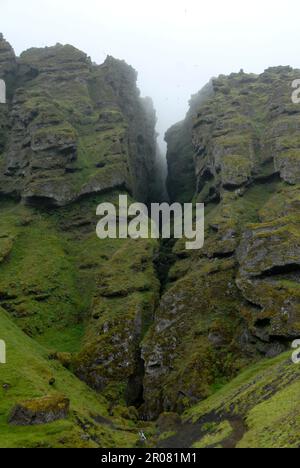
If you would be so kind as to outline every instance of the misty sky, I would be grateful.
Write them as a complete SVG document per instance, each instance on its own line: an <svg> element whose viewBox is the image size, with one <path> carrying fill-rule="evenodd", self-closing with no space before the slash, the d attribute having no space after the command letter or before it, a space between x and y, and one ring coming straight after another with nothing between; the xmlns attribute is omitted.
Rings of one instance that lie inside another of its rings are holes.
<svg viewBox="0 0 300 468"><path fill-rule="evenodd" d="M167 129L176 122L183 119L188 108L188 101L191 95L199 90L211 77L238 71L242 68L248 72L261 72L269 66L288 65L300 68L300 0L271 1L263 0L215 0L211 1L191 0L41 0L0 0L0 30L18 53L32 46L39 47L59 43L70 43L84 51L97 63L102 63L108 54L126 61L139 71L138 84L143 95L152 96L157 111L160 140Z"/></svg>

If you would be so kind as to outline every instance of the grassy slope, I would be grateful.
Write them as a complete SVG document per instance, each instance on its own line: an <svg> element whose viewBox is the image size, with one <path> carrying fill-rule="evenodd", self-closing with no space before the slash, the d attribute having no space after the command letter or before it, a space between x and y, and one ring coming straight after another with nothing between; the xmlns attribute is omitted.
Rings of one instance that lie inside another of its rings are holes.
<svg viewBox="0 0 300 468"><path fill-rule="evenodd" d="M4 308L10 312L24 330L31 336L42 333L56 321L62 327L76 324L78 316L82 310L83 305L76 287L76 271L66 251L67 247L64 241L55 230L46 217L31 211L21 206L9 205L2 207L1 234L9 236L12 241L12 247L9 257L2 263L0 271L0 288L2 297L6 297Z"/></svg>
<svg viewBox="0 0 300 468"><path fill-rule="evenodd" d="M108 406L111 413L111 407L104 397L96 394L59 363L48 359L48 355L58 351L74 353L80 350L87 323L95 286L95 279L98 273L119 249L121 257L124 241L108 240L100 241L95 234L96 217L95 213L97 204L103 200L100 196L66 208L47 212L37 210L10 202L1 202L0 246L0 338L6 341L8 349L8 364L0 366L0 446L6 447L35 446L98 446L117 447L134 446L138 438L138 429L133 421L125 420L118 415L128 416L126 408L114 409L115 422L103 425L95 424L90 414L108 417ZM44 396L55 392L64 393L71 401L71 414L68 420L42 426L18 428L9 426L6 421L14 404L27 399ZM49 386L49 380L55 377L55 386ZM105 199L116 201L114 193ZM85 430L77 420L84 421ZM121 430L115 429L120 424Z"/></svg>
<svg viewBox="0 0 300 468"><path fill-rule="evenodd" d="M95 423L90 415L100 415L108 418L107 400L92 391L58 363L48 359L49 351L23 333L21 329L13 323L12 319L23 325L32 320L30 316L23 319L12 316L0 308L0 338L7 342L8 352L8 364L0 366L0 447L73 446L95 446L120 447L136 445L138 430L134 423L123 419L103 425ZM229 443L241 447L297 447L300 433L299 392L300 367L289 363L288 356L284 355L270 361L265 361L247 370L212 396L186 413L187 425L198 428L191 438L191 445L202 447L213 446L223 446ZM44 273L50 284L58 274L66 274L72 291L76 291L79 279L83 289L88 286L94 273L92 265L95 261L103 266L122 245L114 241L113 245L105 244L100 247L97 239L79 233L71 242L72 231L59 236L53 227L62 220L72 226L73 218L72 211L58 213L38 215L27 208L10 204L2 205L1 234L7 236L2 239L3 254L11 248L7 239L13 239L11 254L2 261L0 279L13 283L15 288L28 291L28 287L42 282ZM20 428L8 426L7 419L14 404L25 399L43 396L57 392L65 394L71 401L71 414L69 419L42 426ZM80 342L84 325L78 318L78 304L69 308L71 317L76 317L72 324L64 327L50 321L51 326L41 335L35 337L49 349L75 352ZM36 319L47 314L47 301L38 302L39 308L35 313ZM65 296L58 280L56 293L60 299L60 307L64 306ZM29 254L32 261L25 269L19 269ZM53 248L53 255L46 257L42 250L49 252L49 246ZM87 306L93 289L90 285L91 290L84 300ZM49 386L49 380L54 377L56 381L54 386ZM70 263L69 268L62 264L67 258ZM77 206L74 214L81 219ZM81 265L80 277L76 266ZM60 254L68 249L68 256ZM42 236L47 231L46 241ZM27 229L33 236L26 235ZM85 429L81 428L84 421ZM85 212L88 206L83 206Z"/></svg>
<svg viewBox="0 0 300 468"><path fill-rule="evenodd" d="M107 418L107 424L102 425L95 422L91 416L100 416L108 418L107 403L103 398L92 391L72 374L61 366L58 362L49 360L47 353L42 347L23 333L9 318L6 312L0 307L0 337L6 341L7 347L7 364L0 366L0 447L93 447L132 446L136 444L138 430L134 428L133 424L120 419L113 422ZM12 427L7 422L11 409L16 402L57 393L66 395L71 400L71 412L68 419L41 426L23 427ZM49 382L50 378L55 378L55 384L50 387ZM84 423L85 429L81 428Z"/></svg>
<svg viewBox="0 0 300 468"><path fill-rule="evenodd" d="M42 343L59 351L70 352L78 352L84 329L84 321L88 314L94 291L95 278L99 270L118 249L123 245L124 241L112 240L99 240L94 232L97 221L96 207L102 200L102 196L64 209L47 212L40 211L10 202L1 202L0 243L0 303L22 330ZM114 196L105 199L115 201Z"/></svg>
<svg viewBox="0 0 300 468"><path fill-rule="evenodd" d="M184 425L176 435L164 441L163 446L172 447L188 433L190 439L185 441L190 446L201 448L215 447L244 448L299 448L300 424L300 410L299 406L300 394L300 366L292 364L290 352L271 360L265 360L249 368L211 397L186 412Z"/></svg>

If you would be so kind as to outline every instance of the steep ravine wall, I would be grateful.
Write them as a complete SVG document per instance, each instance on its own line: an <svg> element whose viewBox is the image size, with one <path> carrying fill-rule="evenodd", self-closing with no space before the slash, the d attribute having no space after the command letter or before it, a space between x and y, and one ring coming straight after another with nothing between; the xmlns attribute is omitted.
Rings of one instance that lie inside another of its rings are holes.
<svg viewBox="0 0 300 468"><path fill-rule="evenodd" d="M122 61L110 57L100 66L94 65L86 54L69 45L29 50L16 57L12 47L0 36L0 76L7 84L7 104L0 107L0 193L1 213L0 236L0 305L23 332L44 345L57 358L94 389L106 395L111 405L136 403L142 400L143 364L141 360L140 343L151 322L159 296L159 286L153 262L158 246L157 241L140 241L109 239L101 241L96 237L95 228L97 223L96 208L100 202L117 203L119 194L128 194L132 201L149 202L161 195L163 183L157 167L156 117L151 98L142 99L136 85L137 75L134 69Z"/></svg>
<svg viewBox="0 0 300 468"><path fill-rule="evenodd" d="M125 188L138 200L147 202L151 198L149 181L154 178L156 157L155 111L150 99L141 99L136 85L137 73L124 62L108 57L103 65L97 66L82 52L71 46L58 45L42 49L30 49L17 58L9 44L2 38L0 42L1 75L8 83L8 106L1 108L1 112L9 112L9 126L4 133L6 143L1 155L0 193L11 195L33 205L39 201L58 206L62 206L90 194L101 193L116 188Z"/></svg>
<svg viewBox="0 0 300 468"><path fill-rule="evenodd" d="M203 250L191 253L186 251L182 241L178 241L173 248L173 263L168 275L168 284L155 315L155 321L144 341L143 348L146 374L144 383L146 408L151 418L164 411L181 411L206 397L246 365L263 357L274 357L290 347L291 341L300 336L300 258L299 254L300 226L299 210L300 196L300 141L299 137L300 107L292 103L292 82L299 77L300 71L285 67L267 69L262 75L250 75L243 72L213 79L210 87L192 99L191 108L184 122L177 124L167 132L169 173L168 184L172 200L205 202L206 208L206 238Z"/></svg>

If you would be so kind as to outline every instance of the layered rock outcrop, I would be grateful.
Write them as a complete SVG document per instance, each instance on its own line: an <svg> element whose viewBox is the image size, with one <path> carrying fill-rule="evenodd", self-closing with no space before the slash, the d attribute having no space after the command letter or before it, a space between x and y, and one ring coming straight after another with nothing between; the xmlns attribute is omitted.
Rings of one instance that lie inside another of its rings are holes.
<svg viewBox="0 0 300 468"><path fill-rule="evenodd" d="M20 198L26 203L36 204L40 202L49 205L61 206L93 193L100 193L117 188L126 188L137 200L146 201L151 197L148 182L155 170L156 144L155 124L157 119L150 99L141 99L136 85L137 73L124 62L108 57L103 65L97 66L82 52L71 46L58 45L41 49L30 49L16 59L12 49L2 36L0 43L0 77L8 80L9 137L2 149L0 179L0 193Z"/></svg>
<svg viewBox="0 0 300 468"><path fill-rule="evenodd" d="M156 242L142 241L137 246L135 241L128 242L112 256L100 270L93 302L91 309L91 318L86 334L82 349L74 362L76 374L93 388L99 391L103 391L113 399L117 400L123 395L128 405L140 405L143 401L143 380L144 372L140 346L143 338L153 319L154 312L159 298L159 282L156 277L153 262L157 246Z"/></svg>
<svg viewBox="0 0 300 468"><path fill-rule="evenodd" d="M193 96L190 102L190 108L186 118L183 122L176 124L166 132L165 139L168 145L168 150L167 154L168 164L167 189L171 200L185 202L189 202L192 198L194 194L196 177L194 167L194 150L192 142L192 138L193 124L199 108L213 93L213 89L212 82L209 82L199 93Z"/></svg>
<svg viewBox="0 0 300 468"><path fill-rule="evenodd" d="M12 47L0 36L0 76L7 84L7 104L1 105L0 158L0 198L2 217L0 229L0 304L25 333L50 347L51 356L68 356L68 368L97 391L105 391L114 404L126 401L131 405L142 400L143 364L141 358L140 343L151 321L158 298L159 286L154 269L153 260L158 246L156 242L109 239L101 241L96 236L96 210L99 203L108 201L116 205L120 193L130 195L132 201L148 202L160 191L157 169L156 115L150 98L141 98L136 84L137 72L124 62L109 56L101 66L94 65L86 54L69 45L30 49L16 58ZM70 349L66 344L70 338L73 344Z"/></svg>
<svg viewBox="0 0 300 468"><path fill-rule="evenodd" d="M176 242L173 252L175 259L168 276L168 287L163 296L152 328L144 342L143 350L145 362L145 399L149 414L154 418L162 411L179 411L208 396L221 381L230 378L245 364L262 356L272 357L284 351L292 340L300 335L300 310L299 293L300 273L299 250L300 142L299 137L300 107L292 103L292 82L299 77L300 71L285 67L267 69L262 75L250 75L243 72L213 79L209 93L204 89L204 99L199 99L203 93L195 96L185 121L167 132L169 176L172 199L186 201L189 192L190 198L206 204L206 238L203 250L192 254L185 251L181 241ZM178 145L178 135L184 144Z"/></svg>

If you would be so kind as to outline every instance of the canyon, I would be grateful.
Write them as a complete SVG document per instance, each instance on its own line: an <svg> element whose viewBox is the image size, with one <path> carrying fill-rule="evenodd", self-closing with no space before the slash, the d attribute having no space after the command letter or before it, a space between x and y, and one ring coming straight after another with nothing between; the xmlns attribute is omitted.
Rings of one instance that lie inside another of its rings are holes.
<svg viewBox="0 0 300 468"><path fill-rule="evenodd" d="M292 83L300 77L300 70L278 66L258 75L241 72L214 78L192 98L186 118L167 131L168 193L171 202L205 204L205 244L201 250L186 250L185 239L97 239L97 207L102 203L118 204L119 196L126 195L131 203L159 203L167 199L157 145L156 116L151 98L141 98L134 68L109 56L102 65L95 65L87 55L70 45L28 49L17 58L10 44L0 35L0 78L6 82L7 102L0 105L0 335L7 345L7 363L0 366L0 447L8 447L225 447L299 447L300 422L299 405L300 367L291 361L291 345L300 335L300 106L292 102ZM141 431L147 435L147 441L140 441Z"/></svg>

